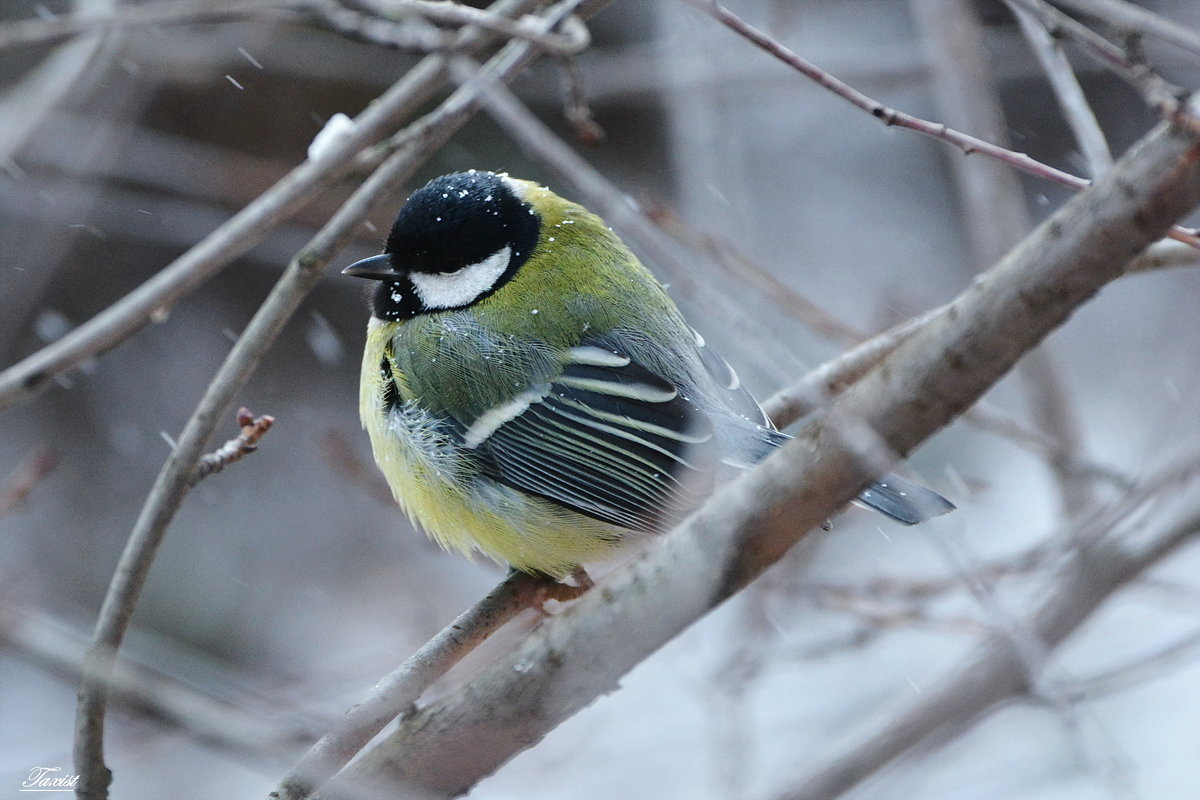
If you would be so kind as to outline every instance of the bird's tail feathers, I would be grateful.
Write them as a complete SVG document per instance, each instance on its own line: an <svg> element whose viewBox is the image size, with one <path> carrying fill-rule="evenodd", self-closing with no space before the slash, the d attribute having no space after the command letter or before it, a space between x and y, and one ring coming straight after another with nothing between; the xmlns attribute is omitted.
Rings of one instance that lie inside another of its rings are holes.
<svg viewBox="0 0 1200 800"><path fill-rule="evenodd" d="M914 482L893 474L889 474L868 486L856 499L858 503L903 524L914 525L955 510L956 506L938 493ZM792 438L788 434L769 428L759 427L759 449L751 456L754 463Z"/></svg>
<svg viewBox="0 0 1200 800"><path fill-rule="evenodd" d="M889 474L878 481L871 483L857 498L857 502L903 524L914 525L954 510L956 506L944 497L930 489L893 474Z"/></svg>

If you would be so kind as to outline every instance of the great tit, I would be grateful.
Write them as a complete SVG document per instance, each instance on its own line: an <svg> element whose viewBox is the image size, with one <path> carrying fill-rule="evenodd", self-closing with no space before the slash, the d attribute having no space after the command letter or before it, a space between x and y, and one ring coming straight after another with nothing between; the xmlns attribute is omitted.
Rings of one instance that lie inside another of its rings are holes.
<svg viewBox="0 0 1200 800"><path fill-rule="evenodd" d="M541 186L492 172L472 171L439 177L412 194L395 219L383 254L357 262L342 272L375 281L360 386L360 413L377 461L399 503L442 547L467 553L478 550L523 572L559 577L607 553L634 532L660 531L702 501L724 468L749 468L791 438L776 430L734 372L687 323L663 287L599 217ZM869 486L857 500L907 525L954 509L940 494L892 475Z"/></svg>

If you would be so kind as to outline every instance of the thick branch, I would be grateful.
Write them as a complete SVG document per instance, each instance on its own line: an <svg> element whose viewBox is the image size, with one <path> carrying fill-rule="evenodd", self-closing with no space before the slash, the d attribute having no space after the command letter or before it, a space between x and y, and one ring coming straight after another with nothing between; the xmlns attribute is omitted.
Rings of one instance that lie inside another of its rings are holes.
<svg viewBox="0 0 1200 800"><path fill-rule="evenodd" d="M627 671L762 572L803 535L849 501L883 464L864 465L862 449L847 445L848 433L875 437L891 451L904 455L970 405L1031 348L1123 269L1123 264L1159 237L1174 221L1200 203L1200 144L1188 130L1163 124L1107 174L1042 225L995 268L977 279L956 301L841 397L829 412L757 469L726 487L658 547L546 623L523 644L463 688L418 712L348 771L372 783L384 775L444 795L460 793L615 685Z"/></svg>

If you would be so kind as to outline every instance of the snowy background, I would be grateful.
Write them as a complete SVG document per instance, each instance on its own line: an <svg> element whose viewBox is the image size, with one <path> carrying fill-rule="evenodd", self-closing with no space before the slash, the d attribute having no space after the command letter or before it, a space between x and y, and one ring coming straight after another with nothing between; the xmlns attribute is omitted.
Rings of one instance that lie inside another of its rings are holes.
<svg viewBox="0 0 1200 800"><path fill-rule="evenodd" d="M122 654L197 708L191 723L117 702L110 713L107 746L115 799L262 797L311 741L386 672L498 582L503 568L442 553L412 528L381 490L357 416L358 361L367 314L361 285L336 269L374 251L407 192L444 171L499 169L578 195L481 115L460 132L356 235L235 402L278 420L256 454L196 487L166 536ZM960 511L912 531L850 509L744 592L641 665L611 693L479 785L472 798L779 798L940 685L991 630L1021 624L1056 582L1055 562L1019 563L1029 549L1063 542L1075 524L1043 451L995 427L961 420L914 454L907 471L955 500ZM960 151L880 122L836 99L683 2L618 0L589 24L595 43L577 61L603 143L586 147L561 119L561 67L545 59L513 84L518 94L616 185L694 250L685 288L698 280L716 292L675 294L687 315L762 398L847 347L720 259L730 252L810 299L848 328L868 334L953 298L993 259L980 253L954 175ZM17 21L68 13L120 14L97 0L0 2L0 367L13 364L128 294L303 161L309 142L334 113L355 114L415 64L417 56L349 39L323 25L274 13L202 23L124 27L107 35L24 45L3 38ZM121 549L164 457L228 349L291 257L358 183L350 177L327 190L168 314L112 351L83 363L34 400L0 414L0 492L15 487L41 461L55 462L0 519L0 798L13 797L33 766L70 770L78 662ZM845 796L856 798L1200 799L1200 550L1192 541L1123 587L1042 663L1040 696L1015 697L889 765ZM1081 439L1072 463L1096 466L1092 490L1099 505L1167 465L1200 453L1200 273L1195 264L1122 278L1049 339L1044 357ZM890 106L938 121L946 116L937 76L946 72L927 3L892 0L729 1L731 7L808 59ZM1089 173L1038 65L1001 2L967 4L982 25L983 53L1007 118L1004 130L969 130L1077 174ZM1135 91L1069 49L1109 143L1118 155L1156 122ZM1050 391L1033 371L1014 373L985 397L989 415L1037 432L1036 401ZM1182 87L1200 87L1200 55L1147 39L1149 61ZM270 739L271 757L227 744L204 715L223 707ZM1140 511L1142 533L1200 503L1194 481L1182 480ZM433 688L434 696L455 686L539 622L530 612ZM1022 175L1023 207L1034 222L1061 205L1066 189ZM1200 4L1179 0L1145 4L1193 31L1200 30ZM981 601L963 575L984 575ZM215 439L237 433L231 417Z"/></svg>

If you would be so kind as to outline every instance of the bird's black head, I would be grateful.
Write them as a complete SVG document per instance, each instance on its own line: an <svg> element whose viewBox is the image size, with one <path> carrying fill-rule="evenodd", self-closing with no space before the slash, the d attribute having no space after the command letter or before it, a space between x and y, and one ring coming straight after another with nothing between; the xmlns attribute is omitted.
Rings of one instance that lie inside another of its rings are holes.
<svg viewBox="0 0 1200 800"><path fill-rule="evenodd" d="M380 319L404 319L430 312L470 306L499 289L530 256L538 240L541 221L530 205L521 198L519 186L508 178L494 173L473 171L440 176L411 195L399 213L388 236L383 255L361 261L342 271L346 274L381 281L373 296L373 314Z"/></svg>

